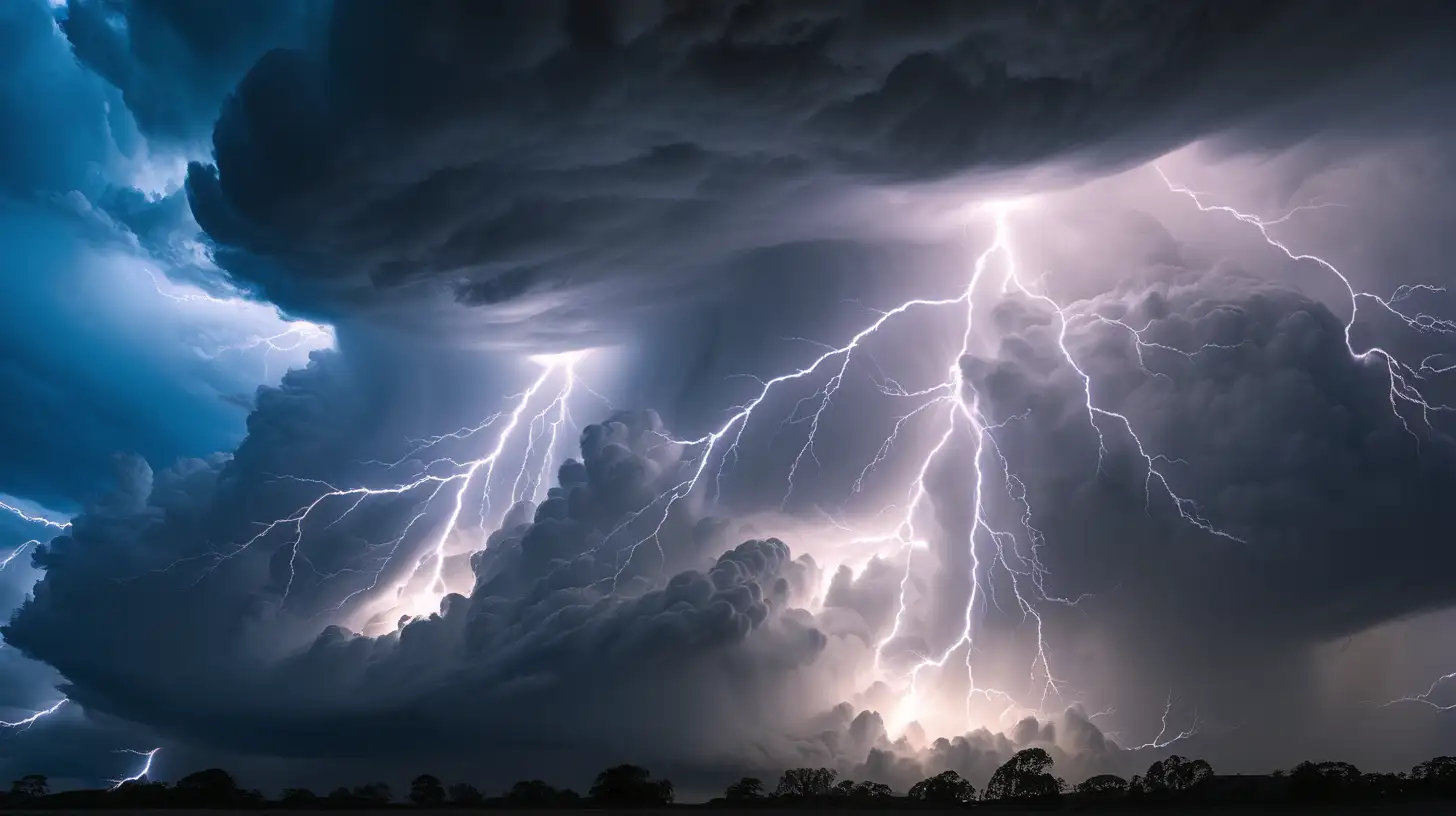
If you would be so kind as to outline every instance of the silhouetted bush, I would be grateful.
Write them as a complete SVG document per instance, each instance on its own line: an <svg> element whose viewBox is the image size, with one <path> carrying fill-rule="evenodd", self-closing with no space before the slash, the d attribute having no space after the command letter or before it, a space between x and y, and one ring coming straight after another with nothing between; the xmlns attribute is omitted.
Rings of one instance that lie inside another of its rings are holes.
<svg viewBox="0 0 1456 816"><path fill-rule="evenodd" d="M450 802L456 806L465 807L478 807L485 803L485 797L475 786L465 783L457 783L450 786L448 792Z"/></svg>
<svg viewBox="0 0 1456 816"><path fill-rule="evenodd" d="M937 775L918 782L911 787L908 793L910 799L944 804L961 803L973 801L976 793L974 786L953 770L948 770Z"/></svg>
<svg viewBox="0 0 1456 816"><path fill-rule="evenodd" d="M784 772L774 792L774 797L785 798L809 798L826 797L831 794L837 775L836 771L825 768L794 768Z"/></svg>
<svg viewBox="0 0 1456 816"><path fill-rule="evenodd" d="M592 803L607 806L653 807L671 804L674 800L674 789L672 783L666 780L652 780L648 770L639 766L624 764L609 768L599 773L589 793Z"/></svg>
<svg viewBox="0 0 1456 816"><path fill-rule="evenodd" d="M740 801L761 799L763 795L763 784L761 780L753 777L745 777L727 787L725 794L725 798L730 801Z"/></svg>
<svg viewBox="0 0 1456 816"><path fill-rule="evenodd" d="M412 780L408 798L412 804L422 807L439 807L445 804L447 797L444 786L438 778L428 774L423 774Z"/></svg>

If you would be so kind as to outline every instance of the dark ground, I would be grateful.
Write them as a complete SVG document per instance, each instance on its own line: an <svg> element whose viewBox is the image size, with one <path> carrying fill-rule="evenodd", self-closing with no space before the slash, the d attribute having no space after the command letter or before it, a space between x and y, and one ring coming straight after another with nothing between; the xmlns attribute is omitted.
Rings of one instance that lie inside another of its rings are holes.
<svg viewBox="0 0 1456 816"><path fill-rule="evenodd" d="M1381 804L1366 802L1347 805L1321 805L1175 806L1163 808L1127 807L1026 809L1022 808L1003 808L987 804L943 811L914 809L916 816L965 815L969 813L994 814L1026 814L1092 813L1127 814L1131 816L1171 816L1175 814L1217 814L1226 813L1250 816L1261 814L1327 814L1331 816L1352 816L1368 814L1388 814L1392 816L1424 816L1428 814L1456 814L1456 802L1416 802ZM189 810L183 809L125 810L108 808L103 812L120 816L216 816L241 813L235 810ZM835 809L758 808L747 810L713 808L714 816L766 816L770 814L824 814ZM274 809L246 810L255 816L297 816L301 813L323 812L340 816L389 813L391 809L331 810ZM520 816L521 810L422 810L411 808L407 811L414 816ZM675 810L698 810L680 806L675 808L642 810L618 809L572 809L571 813L610 814L614 816L660 816ZM35 811L13 810L7 812L19 816L55 816L67 813L96 813L91 810L48 809ZM882 811L871 808L855 808L847 812L864 816L872 816ZM903 813L904 808L888 808L884 813Z"/></svg>

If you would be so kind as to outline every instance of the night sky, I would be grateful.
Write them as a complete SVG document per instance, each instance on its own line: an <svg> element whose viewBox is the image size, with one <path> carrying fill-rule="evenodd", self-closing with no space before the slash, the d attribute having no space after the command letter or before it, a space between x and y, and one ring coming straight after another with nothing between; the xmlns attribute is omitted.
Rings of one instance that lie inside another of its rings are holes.
<svg viewBox="0 0 1456 816"><path fill-rule="evenodd" d="M152 750L155 780L218 765L265 792L435 775L497 791L524 777L582 789L598 769L631 760L673 780L682 799L704 798L738 777L818 765L897 788L950 768L979 784L1018 748L1046 746L1065 779L1138 771L1171 751L1206 758L1221 772L1260 772L1330 758L1387 771L1456 749L1456 549L1456 299L1447 291L1456 244L1455 5L1443 0L641 2L12 0L0 6L0 519L1 603L0 774L46 773L57 789L136 775Z"/></svg>

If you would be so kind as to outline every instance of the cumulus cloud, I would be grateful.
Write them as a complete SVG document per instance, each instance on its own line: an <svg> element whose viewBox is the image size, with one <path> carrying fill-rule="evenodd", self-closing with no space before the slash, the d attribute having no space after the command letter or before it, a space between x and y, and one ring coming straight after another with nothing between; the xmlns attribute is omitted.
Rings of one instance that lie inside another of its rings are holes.
<svg viewBox="0 0 1456 816"><path fill-rule="evenodd" d="M1296 3L1093 3L1034 5L999 3L728 3L338 4L318 48L271 51L244 76L214 129L214 162L191 165L187 183L193 210L231 272L285 307L336 317L357 312L499 344L620 336L649 309L733 285L722 267L740 253L787 243L838 238L874 242L914 236L887 190L969 174L986 176L1054 163L1103 172L1254 121L1296 141L1327 123L1319 116L1279 117L1283 103L1343 88L1381 99L1408 87L1413 63L1424 87L1445 82L1450 66L1440 47L1453 22L1446 4L1417 3L1396 15L1372 8Z"/></svg>
<svg viewBox="0 0 1456 816"><path fill-rule="evenodd" d="M368 555L423 508L420 496L385 497L339 519L348 502L307 526L299 547L283 534L237 552L263 519L285 517L320 493L317 484L380 478L360 457L401 426L378 425L369 394L393 391L403 367L357 369L330 353L261 395L238 453L158 471L124 459L113 491L76 519L74 528L35 556L46 575L4 632L7 642L58 669L76 703L196 745L240 753L374 761L394 757L488 755L500 781L550 768L572 783L602 764L632 757L706 786L737 773L813 764L901 786L950 767L980 780L1020 746L1052 746L1066 776L1135 770L1146 755L1121 748L1076 705L1053 717L957 725L965 669L956 661L923 677L934 703L904 730L897 695L871 683L870 652L888 631L905 564L894 555L830 574L788 540L735 537L737 527L682 504L656 540L631 549L656 523L644 518L608 538L686 466L653 412L620 412L582 432L579 458L563 465L546 500L513 508L489 538L458 540L451 573L469 575L434 613L390 627L388 589L402 583L429 542L420 532L380 574L382 591L349 597L369 582ZM1155 491L1146 507L1140 458L1113 427L1101 467L1074 370L1058 356L1056 318L1034 300L1011 298L994 315L1003 337L993 354L963 359L963 367L998 418L1023 415L996 434L1024 485L1048 544L1041 551L1052 594L1096 593L1080 611L1041 607L1063 680L1103 699L1119 691L1154 714L1165 684L1196 688L1225 718L1247 710L1244 681L1278 663L1275 655L1451 600L1440 583L1368 555L1368 541L1385 534L1420 542L1445 524L1431 493L1451 478L1452 454L1438 437L1418 448L1389 409L1382 372L1347 355L1341 322L1324 307L1281 287L1207 270L1169 273L1164 283L1107 294L1071 308L1150 326L1144 338L1194 355L1135 349L1126 330L1093 322L1068 333L1067 348L1098 381L1101 404L1135 419L1147 445L1183 461L1171 479L1214 522L1246 539L1241 543L1199 535ZM954 517L938 512L941 531L915 566L903 633L919 651L944 647L946 610L964 602L965 583L940 580L958 562ZM984 608L982 649L1007 648L977 678L1023 682L1030 661L1022 615ZM967 474L952 467L932 483L937 508L962 507ZM1271 705L1293 706L1298 688L1262 685Z"/></svg>
<svg viewBox="0 0 1456 816"><path fill-rule="evenodd" d="M4 632L7 643L62 673L61 690L90 714L138 724L199 750L363 763L408 757L462 763L488 757L494 784L546 769L575 784L599 766L630 756L710 788L737 773L813 763L906 786L934 767L981 773L1027 744L1060 745L1070 767L1104 767L1109 747L1076 709L1057 719L1072 725L1020 725L1001 736L984 731L924 745L891 738L874 703L892 698L863 684L870 645L885 631L894 584L885 568L872 566L857 578L835 575L824 612L814 613L824 578L814 560L774 537L733 541L731 525L685 512L672 515L659 542L628 549L643 531L632 527L621 541L607 538L683 467L652 412L621 412L581 432L580 457L561 466L557 485L540 505L519 504L468 562L470 580L440 603L439 611L370 637L329 621L356 621L363 602L328 611L366 578L324 579L332 565L367 555L383 529L396 529L421 508L418 497L387 501L311 525L296 553L286 535L238 553L235 546L264 518L289 513L318 489L277 477L282 472L328 479L362 466L352 459L369 413L358 408L365 386L339 355L325 355L260 396L248 439L233 456L188 461L158 472L136 458L118 460L113 489L78 516L68 534L39 549L34 562L45 574ZM408 540L384 593L426 547L424 536Z"/></svg>
<svg viewBox="0 0 1456 816"><path fill-rule="evenodd" d="M884 656L896 672L956 639L969 589L967 447L932 472L927 550L855 559L838 533L784 534L782 519L740 524L710 513L778 506L794 447L750 438L720 506L682 501L652 541L653 517L629 519L686 467L655 413L624 411L586 428L548 496L451 538L439 612L400 622L399 597L443 520L415 494L331 501L294 542L289 525L241 550L267 520L293 515L329 485L382 484L430 466L419 454L388 470L405 440L473 424L521 372L449 345L587 345L643 331L642 376L686 380L645 390L720 410L723 373L782 370L782 338L864 308L840 303L905 270L960 288L966 259L918 216L953 209L1047 162L1075 177L1128 165L1213 133L1224 149L1289 144L1343 119L1320 99L1398 99L1403 70L1421 67L1416 97L1449 81L1447 4L1412 2L1404 15L1328 3L723 3L340 3L327 18L289 2L250 5L225 26L169 4L76 1L61 26L79 59L103 76L135 118L126 128L95 117L75 132L88 151L147 158L144 138L180 151L207 131L226 91L242 76L213 131L214 158L189 168L186 198L91 185L72 156L50 177L20 162L0 165L7 192L77 193L93 227L191 277L196 244L176 229L188 204L235 282L292 309L341 319L344 342L257 398L245 441L231 456L117 458L85 448L87 505L71 532L36 553L45 577L5 631L8 643L55 668L85 716L139 726L209 755L285 756L343 768L394 767L402 757L492 784L551 771L573 785L611 761L645 761L687 790L806 764L898 786L952 768L979 782L1019 747L1047 746L1065 777L1138 770L1164 698L1207 726L1195 750L1251 771L1302 758L1295 733L1324 735L1323 749L1355 742L1308 693L1316 644L1451 602L1439 540L1453 478L1451 441L1391 414L1384 372L1347 354L1342 316L1289 286L1244 277L1235 258L1205 262L1149 215L1099 201L1088 231L1126 236L1136 252L1089 253L1081 237L1047 229L1042 242L1076 262L1047 289L1074 310L1147 326L1142 354L1121 327L1085 320L1065 335L1101 406L1127 414L1199 513L1243 541L1206 536L1178 518L1115 422L1100 453L1075 370L1059 355L1057 318L1036 300L1010 295L989 315L987 345L961 361L1034 512L1047 595L1090 596L1077 607L1038 603L1062 694L1049 693L1035 718L987 694L966 718L964 661L926 672L918 711L868 671L908 589L903 628ZM981 560L994 599L978 607L977 682L1011 688L1033 709L1031 617L1009 599L1011 574ZM825 421L816 477L795 484L797 503L833 506L882 440L866 430L887 417L857 408ZM888 330L873 353L878 378L846 385L836 405L851 404L904 362L941 377L930 320ZM370 331L377 323L448 335L443 348ZM766 436L803 394L782 392L764 405ZM995 523L1015 528L1026 508L993 490ZM32 33L51 24L37 4L8 11ZM706 297L712 307L663 316L661 305ZM1386 540L1409 542L1399 559L1369 548ZM6 432L20 451L46 435ZM34 400L28 428L56 402ZM913 427L896 450L918 449Z"/></svg>
<svg viewBox="0 0 1456 816"><path fill-rule="evenodd" d="M241 77L267 50L277 47L300 47L308 43L326 18L326 5L315 1L265 0L242 7L207 7L141 0L79 0L67 3L59 24L79 59L117 89L143 134L163 145L188 146L205 141L222 101Z"/></svg>

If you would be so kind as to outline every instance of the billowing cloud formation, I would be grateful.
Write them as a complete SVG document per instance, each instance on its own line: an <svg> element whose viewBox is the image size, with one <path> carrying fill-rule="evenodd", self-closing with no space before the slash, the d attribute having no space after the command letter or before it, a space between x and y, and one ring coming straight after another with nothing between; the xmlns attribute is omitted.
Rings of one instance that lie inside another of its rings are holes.
<svg viewBox="0 0 1456 816"><path fill-rule="evenodd" d="M334 626L368 605L337 605L367 579L348 569L418 511L419 500L401 496L313 526L296 552L281 536L218 563L264 519L286 516L318 491L278 473L331 481L361 477L362 382L341 356L325 355L260 398L248 439L231 460L194 461L157 474L140 464L122 473L118 489L36 557L47 574L4 633L8 642L60 670L75 702L191 743L254 754L358 759L489 756L494 783L549 768L571 783L603 764L630 757L707 786L739 772L815 763L900 785L947 767L981 778L1019 746L1053 744L1068 777L1137 768L1139 755L1119 748L1078 707L1045 720L995 722L941 742L922 740L967 730L946 718L888 730L897 699L868 674L872 647L885 635L903 562L892 556L831 577L779 539L733 540L733 528L681 511L618 572L638 529L616 541L607 537L682 467L653 413L623 412L581 434L581 460L561 467L558 486L539 507L518 506L469 563L469 591L444 598L438 613L376 637ZM1220 345L1190 356L1144 348L1142 363L1126 331L1101 324L1069 334L1068 349L1100 382L1099 400L1138 419L1152 445L1191 464L1174 477L1216 522L1248 543L1201 537L1145 495L1127 440L1110 437L1102 475L1075 373L1057 354L1055 321L1037 302L1012 298L997 313L1003 339L995 355L962 363L998 415L1028 414L997 433L1037 512L1051 590L1099 593L1081 613L1047 607L1046 620L1064 679L1090 696L1149 706L1171 686L1194 687L1226 721L1273 707L1279 726L1317 716L1292 675L1249 699L1247 678L1314 643L1450 600L1447 588L1364 556L1364 544L1398 522L1403 539L1436 542L1421 532L1448 526L1431 494L1451 479L1452 453L1438 440L1418 450L1389 409L1382 377L1346 354L1341 325L1326 308L1287 290L1224 272L1165 270L1165 282L1106 295L1076 308L1150 324L1146 339L1181 349ZM939 538L917 563L905 632L932 646L945 634L936 616L964 587L936 581L954 543ZM983 649L1010 644L984 677L1026 677L1012 636L1020 616L987 607ZM967 485L948 474L934 483L937 506L962 506ZM952 704L963 665L923 678ZM389 588L410 569L405 555L380 585ZM1441 559L1436 547L1406 555Z"/></svg>
<svg viewBox="0 0 1456 816"><path fill-rule="evenodd" d="M267 0L242 6L208 6L140 0L77 0L69 2L59 24L79 59L120 92L122 100L144 135L165 147L205 142L221 103L241 76L268 50L279 47L301 47L307 44L326 17L326 6L314 0Z"/></svg>
<svg viewBox="0 0 1456 816"><path fill-rule="evenodd" d="M0 420L7 455L0 457L0 490L68 509L105 484L110 456L119 451L135 452L165 464L181 453L197 454L236 444L241 435L245 404L259 379L274 379L290 359L286 352L266 361L244 347L287 330L273 309L265 305L200 302L201 293L170 284L168 277L202 283L215 294L224 294L223 274L207 259L180 186L185 163L164 146L152 144L118 92L76 59L89 53L85 45L69 41L57 26L98 14L120 14L111 4L76 3L60 10L40 0L24 0L0 8L0 115L7 123L0 159L0 241L7 249L1 290L7 311L0 327L0 391L7 399ZM142 15L134 30L168 39L147 26L153 17ZM118 18L99 26L119 37L126 28ZM205 132L223 95L220 90L203 121Z"/></svg>
<svg viewBox="0 0 1456 816"><path fill-rule="evenodd" d="M1375 6L1313 2L1079 3L854 3L346 3L335 6L324 46L269 52L242 80L214 130L215 165L192 164L187 187L197 220L219 246L224 266L284 307L335 318L355 311L502 344L544 339L618 336L649 308L725 285L722 267L740 252L804 240L902 238L915 232L887 189L1057 163L1103 171L1247 124L1294 142L1331 121L1314 110L1280 117L1281 105L1341 90L1377 100L1447 81L1452 8L1438 1L1403 4L1400 15Z"/></svg>
<svg viewBox="0 0 1456 816"><path fill-rule="evenodd" d="M874 683L872 649L889 631L903 583L910 602L885 664L893 671L956 637L968 586L964 516L971 475L963 460L932 472L936 530L906 576L903 552L841 566L843 537L746 531L685 500L652 542L650 516L611 533L684 467L655 415L628 411L587 429L553 496L452 538L451 587L438 614L396 626L395 586L406 589L441 507L405 540L391 540L422 508L418 494L331 503L294 547L286 528L239 551L265 520L288 516L330 484L377 484L428 464L422 456L387 471L404 439L471 424L507 383L468 354L416 347L396 336L346 347L260 394L237 452L163 467L171 456L120 459L114 492L91 501L70 533L36 556L46 575L6 632L7 640L62 672L75 716L131 723L203 752L396 767L402 758L490 784L546 773L573 784L609 761L640 760L690 787L810 763L898 785L949 767L981 780L1016 747L1051 744L1067 777L1146 766L1128 746L1152 736L1164 695L1203 709L1206 753L1222 768L1263 769L1309 756L1298 735L1340 756L1360 747L1315 688L1317 643L1451 602L1439 540L1453 474L1449 439L1406 430L1390 410L1384 373L1346 353L1341 318L1313 299L1188 258L1154 218L1097 200L1094 228L1148 243L1137 256L1051 230L1077 279L1051 281L1073 309L1148 326L1141 355L1125 328L1087 320L1068 333L1068 350L1095 379L1099 404L1131 415L1183 494L1242 541L1206 537L1175 517L1114 425L1101 458L1074 369L1059 355L1057 320L1040 302L1012 295L991 315L987 350L960 362L1000 429L994 434L1033 506L1050 595L1094 594L1076 610L1040 604L1054 670L1067 684L1032 717L964 708L964 662L925 672L919 724L908 725L896 691ZM169 4L77 1L61 25L78 58L115 86L107 89L52 52L8 50L94 94L86 127L60 128L61 112L41 104L32 120L85 145L50 168L28 158L58 147L19 128L0 179L7 194L83 211L84 223L190 277L191 234L177 232L188 203L236 280L283 304L363 329L368 318L505 346L541 338L573 348L632 329L659 333L644 366L663 379L686 367L697 407L730 404L702 385L724 372L780 372L783 334L822 336L802 320L863 289L844 280L931 269L924 286L894 274L894 296L962 285L963 258L941 246L904 246L948 237L917 221L963 226L964 204L1038 164L1099 173L1213 133L1227 147L1294 143L1363 104L1425 94L1449 84L1450 5L1413 1L1396 14L1370 6L1318 3L421 4L354 2L335 8L320 41L312 7L260 2L224 26ZM977 680L1021 691L1033 656L1022 610L987 602L979 612ZM64 481L6 462L42 498L95 488L104 458L84 436L38 432L62 402L115 405L66 387L30 408L8 440L56 440L94 453ZM847 388L822 436L818 475L855 474L882 441L865 430L886 419ZM247 72L213 132L216 165L192 165L186 196L148 197L149 143L183 147L206 132L224 92ZM740 450L723 508L777 506L786 444ZM928 320L880 341L872 363L940 365ZM717 310L676 314L718 347L711 355L646 315L667 300L710 295ZM37 2L9 10L4 31L55 34ZM100 153L136 185L109 189L86 171ZM801 477L796 503L844 496ZM1024 509L997 495L991 512L1014 528ZM767 403L756 429L794 432ZM1385 107L1359 108L1384 128L1405 124ZM129 385L159 402L176 403L128 373ZM1008 575L982 562L1003 602ZM70 371L60 351L39 372ZM1398 539L1399 558L1367 547Z"/></svg>

